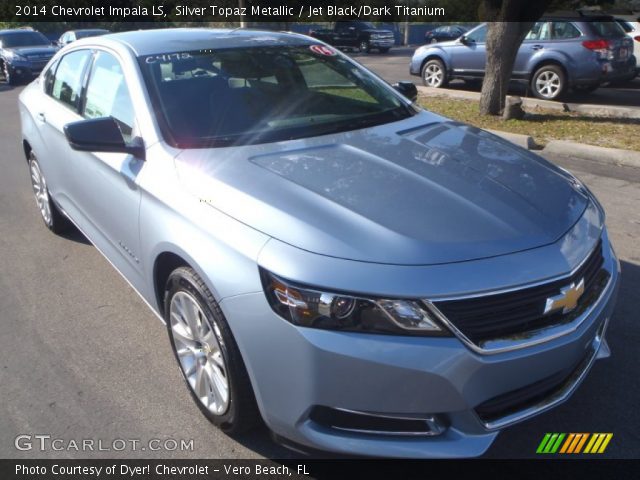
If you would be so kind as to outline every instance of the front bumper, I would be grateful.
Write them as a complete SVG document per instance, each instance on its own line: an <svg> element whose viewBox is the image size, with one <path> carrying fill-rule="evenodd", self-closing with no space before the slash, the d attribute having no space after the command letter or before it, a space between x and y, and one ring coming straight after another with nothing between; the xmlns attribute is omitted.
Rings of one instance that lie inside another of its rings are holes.
<svg viewBox="0 0 640 480"><path fill-rule="evenodd" d="M369 43L370 47L377 48L389 48L393 47L395 43L395 39L370 39Z"/></svg>
<svg viewBox="0 0 640 480"><path fill-rule="evenodd" d="M28 79L32 78L40 74L41 72L47 64L49 60L41 62L37 62L15 61L7 64L9 68L11 74L17 77Z"/></svg>
<svg viewBox="0 0 640 480"><path fill-rule="evenodd" d="M619 279L619 265L607 241L605 251L605 265L612 278L597 304L575 330L559 338L531 347L489 355L474 353L457 338L425 338L347 333L294 327L273 313L262 292L223 299L221 304L242 352L264 420L274 433L302 446L343 454L409 458L442 458L479 456L488 449L501 428L541 413L565 401L576 389L596 359L608 355L604 333L614 308ZM335 428L310 419L317 407L386 416L419 419L436 418L444 430L435 435L376 434ZM490 400L528 387L569 369L571 373L551 392L542 399L491 419L481 418L477 408Z"/></svg>

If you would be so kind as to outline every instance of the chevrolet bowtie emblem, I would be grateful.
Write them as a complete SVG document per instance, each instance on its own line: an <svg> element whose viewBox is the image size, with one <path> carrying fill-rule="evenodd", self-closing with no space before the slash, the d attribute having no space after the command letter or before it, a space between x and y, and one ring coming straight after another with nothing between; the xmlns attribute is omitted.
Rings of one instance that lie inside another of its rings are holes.
<svg viewBox="0 0 640 480"><path fill-rule="evenodd" d="M562 288L560 294L549 298L547 298L544 313L545 315L556 311L562 308L562 313L565 314L570 312L575 309L580 298L584 292L584 277L577 284L573 283L566 287Z"/></svg>

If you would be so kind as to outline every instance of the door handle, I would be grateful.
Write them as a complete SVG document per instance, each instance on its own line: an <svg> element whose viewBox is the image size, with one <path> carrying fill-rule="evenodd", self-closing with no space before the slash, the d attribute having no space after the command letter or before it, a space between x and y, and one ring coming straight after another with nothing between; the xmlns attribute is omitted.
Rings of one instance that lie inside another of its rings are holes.
<svg viewBox="0 0 640 480"><path fill-rule="evenodd" d="M530 48L532 48L532 50L540 50L544 48L544 46L542 45L534 45Z"/></svg>
<svg viewBox="0 0 640 480"><path fill-rule="evenodd" d="M43 112L39 112L38 114L37 112L37 118L42 122L46 123L46 117L44 113Z"/></svg>

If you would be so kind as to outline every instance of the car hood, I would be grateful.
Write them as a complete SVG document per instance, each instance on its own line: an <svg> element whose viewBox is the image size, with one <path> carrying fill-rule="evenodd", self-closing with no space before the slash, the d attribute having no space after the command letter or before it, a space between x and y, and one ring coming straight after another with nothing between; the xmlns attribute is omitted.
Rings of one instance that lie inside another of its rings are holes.
<svg viewBox="0 0 640 480"><path fill-rule="evenodd" d="M25 46L27 47L22 47L8 48L6 49L14 52L20 55L26 56L35 55L45 55L53 56L57 50L55 46Z"/></svg>
<svg viewBox="0 0 640 480"><path fill-rule="evenodd" d="M433 114L422 112L410 119L367 129L301 140L240 147L184 150L175 159L178 175L184 187L201 201L268 235L299 248L319 254L360 261L406 265L423 265L465 261L501 255L534 248L556 242L580 218L588 203L588 197L564 172L542 159L482 130L445 120Z"/></svg>

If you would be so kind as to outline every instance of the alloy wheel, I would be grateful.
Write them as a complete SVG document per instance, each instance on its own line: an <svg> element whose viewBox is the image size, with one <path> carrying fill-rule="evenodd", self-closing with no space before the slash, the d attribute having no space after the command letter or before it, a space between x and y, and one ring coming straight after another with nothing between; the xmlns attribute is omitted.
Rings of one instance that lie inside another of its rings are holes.
<svg viewBox="0 0 640 480"><path fill-rule="evenodd" d="M36 160L32 158L30 162L31 181L36 201L44 222L49 226L52 224L52 214L46 182L44 176L43 176Z"/></svg>
<svg viewBox="0 0 640 480"><path fill-rule="evenodd" d="M535 87L542 97L552 99L558 96L562 88L562 81L559 75L552 71L544 71L538 75L535 82Z"/></svg>
<svg viewBox="0 0 640 480"><path fill-rule="evenodd" d="M444 72L441 67L441 66L435 63L432 63L425 68L424 75L425 84L431 87L437 88L441 86L443 82L444 78Z"/></svg>
<svg viewBox="0 0 640 480"><path fill-rule="evenodd" d="M230 397L229 393L228 370L222 351L220 343L222 337L218 326L215 321L207 317L195 298L187 292L179 291L172 297L170 305L170 331L173 338L180 365L186 379L203 406L215 415L222 415L228 410Z"/></svg>

